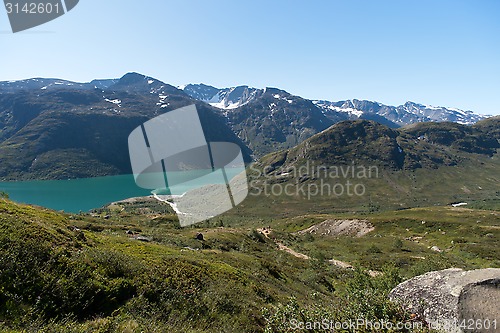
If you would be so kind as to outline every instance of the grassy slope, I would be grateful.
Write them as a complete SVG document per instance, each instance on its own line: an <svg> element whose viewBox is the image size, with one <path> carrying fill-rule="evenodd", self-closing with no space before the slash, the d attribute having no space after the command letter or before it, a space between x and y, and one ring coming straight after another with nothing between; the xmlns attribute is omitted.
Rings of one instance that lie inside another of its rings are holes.
<svg viewBox="0 0 500 333"><path fill-rule="evenodd" d="M258 178L254 172L249 172L250 184L257 184L255 188L251 186L249 196L241 205L217 218L230 225L249 225L264 220L273 220L311 214L363 213L423 207L444 206L459 202L466 202L476 208L487 208L500 200L500 179L498 175L500 168L500 159L497 154L493 159L477 155L477 159L482 167L477 168L477 163L466 161L460 166L444 166L437 169L395 170L380 169L379 178L365 179L353 179L349 178L331 179L322 179L333 187L337 183L345 184L348 179L354 184L363 184L366 188L366 194L362 196L335 196L333 193L308 197L302 194L290 196L286 195L265 195L263 184L252 181L264 181L268 189L275 185L283 187L289 184L295 187L304 185L306 189L309 184L319 184L319 179L300 182L293 178L282 181L275 177L268 179ZM261 191L261 195L254 195Z"/></svg>
<svg viewBox="0 0 500 333"><path fill-rule="evenodd" d="M216 219L201 227L177 229L175 217L166 205L153 201L114 204L94 215L65 215L42 209L18 205L0 198L0 286L1 290L0 325L3 329L69 332L248 332L267 330L286 333L280 318L333 318L344 320L361 316L405 320L408 315L393 307L387 306L384 295L401 277L408 277L433 269L448 267L474 268L500 266L500 255L497 246L500 235L500 213L491 211L436 207L404 210L394 212L314 214L283 218L253 220L254 226L219 227L232 221ZM376 229L362 238L330 238L305 235L297 236L293 232L329 218L354 217L369 219ZM295 250L311 256L312 260L303 260L277 249L275 243L255 232L255 228L269 225L275 229L272 236ZM387 270L383 277L371 278L360 272L340 269L327 263L331 257L347 261L363 269ZM126 235L125 230L133 230L149 238L153 242L141 242ZM434 244L445 251L439 254L428 249ZM193 239L197 232L204 233L205 241ZM418 243L405 238L422 236ZM396 269L383 268L389 263L395 263ZM77 226L80 231L67 226Z"/></svg>

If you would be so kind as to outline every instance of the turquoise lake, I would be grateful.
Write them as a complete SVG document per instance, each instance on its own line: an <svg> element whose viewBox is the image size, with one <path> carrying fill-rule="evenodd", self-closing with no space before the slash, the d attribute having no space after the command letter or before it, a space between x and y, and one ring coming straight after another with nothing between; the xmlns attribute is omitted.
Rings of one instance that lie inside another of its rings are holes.
<svg viewBox="0 0 500 333"><path fill-rule="evenodd" d="M82 179L66 180L0 182L0 192L6 192L13 201L21 203L31 204L72 213L84 212L101 207L109 203L133 197L147 196L152 194L152 190L143 189L137 186L132 175L119 175L117 176L112 176ZM206 172L191 174L187 171L188 177L185 172L173 177L184 181L188 179L195 179L175 186L167 190L163 189L155 191L164 194L180 194L193 188L200 186L200 182L195 180L202 174L206 174ZM234 168L227 173L230 179L245 170L241 168ZM219 183L218 177L209 177L204 179L204 183L209 182L214 184Z"/></svg>
<svg viewBox="0 0 500 333"><path fill-rule="evenodd" d="M151 190L140 189L135 183L133 175L114 176L83 179L65 180L30 181L10 182L0 182L0 191L7 192L11 200L21 203L33 204L57 210L62 210L77 213L81 211L85 212L102 206L108 203L121 200L132 197L151 195Z"/></svg>

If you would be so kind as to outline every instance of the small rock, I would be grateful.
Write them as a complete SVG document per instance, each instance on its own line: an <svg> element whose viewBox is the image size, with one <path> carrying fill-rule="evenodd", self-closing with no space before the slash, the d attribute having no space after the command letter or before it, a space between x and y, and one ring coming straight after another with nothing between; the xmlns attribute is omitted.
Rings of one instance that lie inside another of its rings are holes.
<svg viewBox="0 0 500 333"><path fill-rule="evenodd" d="M439 252L439 253L443 252L440 248L436 246L432 246L431 249L432 251Z"/></svg>
<svg viewBox="0 0 500 333"><path fill-rule="evenodd" d="M202 233L197 233L196 237L194 237L198 240L203 241L204 239L204 237Z"/></svg>
<svg viewBox="0 0 500 333"><path fill-rule="evenodd" d="M185 249L193 251L199 251L199 249L198 248L194 248L186 246L187 247L183 247L183 249Z"/></svg>

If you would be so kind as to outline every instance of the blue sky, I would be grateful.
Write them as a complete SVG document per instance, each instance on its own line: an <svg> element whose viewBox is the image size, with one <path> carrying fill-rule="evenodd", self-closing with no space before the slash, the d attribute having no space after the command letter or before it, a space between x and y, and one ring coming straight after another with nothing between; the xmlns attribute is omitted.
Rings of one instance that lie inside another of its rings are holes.
<svg viewBox="0 0 500 333"><path fill-rule="evenodd" d="M500 114L498 99L500 87L500 1L425 0L413 1L295 1L271 1L148 0L138 1L108 0L80 0L80 4L61 18L23 33L11 34L6 11L0 8L0 80L12 80L36 77L55 77L78 81L88 81L94 78L115 78L134 70L174 85L201 82L221 87L245 84L256 87L274 86L310 99L344 100L353 98L375 100L386 104L399 105L408 100L430 105L455 107L485 114Z"/></svg>

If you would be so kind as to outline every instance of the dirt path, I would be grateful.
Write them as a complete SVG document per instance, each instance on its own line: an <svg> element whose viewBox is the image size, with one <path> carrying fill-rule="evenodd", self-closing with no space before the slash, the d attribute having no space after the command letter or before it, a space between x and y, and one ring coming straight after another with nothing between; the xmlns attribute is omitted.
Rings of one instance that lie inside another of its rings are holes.
<svg viewBox="0 0 500 333"><path fill-rule="evenodd" d="M300 253L286 246L280 242L276 240L272 239L278 247L278 249L286 252L296 257L301 259L308 260L310 259L310 257L302 253ZM328 261L328 262L336 266L346 269L351 269L353 268L351 264L339 260L333 259L332 259ZM269 235L272 231L272 229L268 228L260 228L256 230L267 238L270 239Z"/></svg>
<svg viewBox="0 0 500 333"><path fill-rule="evenodd" d="M275 242L278 246L279 250L281 250L289 253L298 258L300 258L306 260L310 259L310 257L304 254L297 252L290 248L286 246L279 242L275 241Z"/></svg>
<svg viewBox="0 0 500 333"><path fill-rule="evenodd" d="M350 264L339 260L333 259L332 259L328 262L336 266L347 269L353 269L353 266Z"/></svg>

